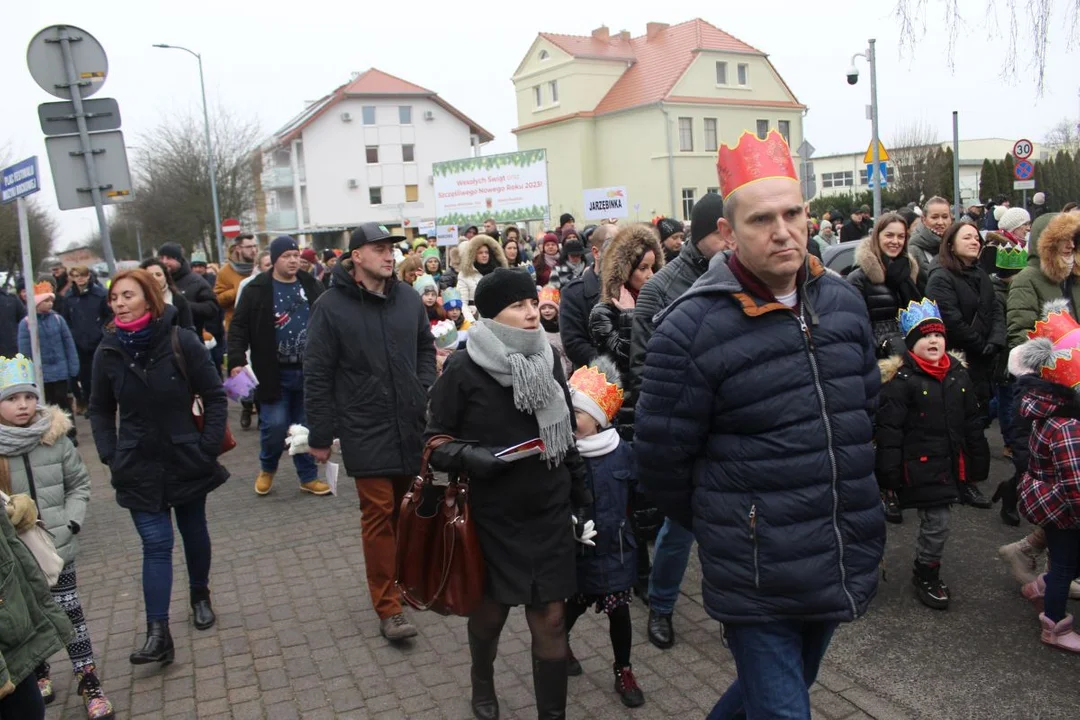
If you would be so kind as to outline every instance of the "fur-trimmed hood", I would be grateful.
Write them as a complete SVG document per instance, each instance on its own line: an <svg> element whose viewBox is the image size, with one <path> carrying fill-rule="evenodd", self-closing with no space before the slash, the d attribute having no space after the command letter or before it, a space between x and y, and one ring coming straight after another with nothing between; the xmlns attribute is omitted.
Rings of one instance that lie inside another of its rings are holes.
<svg viewBox="0 0 1080 720"><path fill-rule="evenodd" d="M50 426L43 435L41 442L43 445L52 446L62 437L66 436L73 426L72 422L68 415L58 407L53 405L46 405L43 409L51 415L51 419Z"/></svg>
<svg viewBox="0 0 1080 720"><path fill-rule="evenodd" d="M664 254L658 237L653 228L645 224L637 223L628 226L619 231L603 254L601 260L601 273L600 302L608 302L619 299L621 293L621 289L629 279L641 257L651 249L654 254L653 272L658 272L664 265Z"/></svg>
<svg viewBox="0 0 1080 720"><path fill-rule="evenodd" d="M855 265L861 268L871 283L875 285L884 285L886 270L881 257L881 252L874 240L873 236L867 236L856 246L854 257ZM920 269L919 263L915 256L910 253L906 243L904 251L909 259L911 280L916 283Z"/></svg>
<svg viewBox="0 0 1080 720"><path fill-rule="evenodd" d="M1061 284L1070 274L1080 279L1080 214L1066 213L1054 217L1038 237L1037 246L1039 266L1044 275L1055 284ZM1075 246L1073 253L1074 261L1070 268L1067 255L1062 249L1062 242L1071 238Z"/></svg>
<svg viewBox="0 0 1080 720"><path fill-rule="evenodd" d="M894 379L900 368L904 366L906 359L906 355L895 355L878 360L878 365L881 376L882 385ZM947 355L963 368L967 368L968 365L962 352L948 351Z"/></svg>
<svg viewBox="0 0 1080 720"><path fill-rule="evenodd" d="M465 277L480 276L474 265L477 251L482 246L488 247L493 259L499 267L507 267L508 265L502 246L493 238L484 234L478 234L459 248L461 263L459 270L459 277Z"/></svg>

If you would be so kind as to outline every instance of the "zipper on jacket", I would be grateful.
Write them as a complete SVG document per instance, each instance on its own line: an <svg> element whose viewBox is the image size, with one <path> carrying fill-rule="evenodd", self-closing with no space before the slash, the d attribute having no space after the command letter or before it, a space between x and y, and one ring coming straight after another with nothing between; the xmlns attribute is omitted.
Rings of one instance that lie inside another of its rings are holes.
<svg viewBox="0 0 1080 720"><path fill-rule="evenodd" d="M750 538L752 542L754 575L754 583L755 589L760 589L759 545L756 531L757 513L756 504L752 504L748 516Z"/></svg>
<svg viewBox="0 0 1080 720"><path fill-rule="evenodd" d="M832 497L833 501L832 516L833 529L838 545L838 555L842 589L850 604L854 618L858 617L857 606L848 588L844 560L844 548L838 520L839 499L838 494L838 468L833 443L834 441L830 418L826 409L826 399L814 350L813 340L803 315L803 302L799 303L797 317L802 333L821 409L821 415L826 430L827 450L830 463Z"/></svg>
<svg viewBox="0 0 1080 720"><path fill-rule="evenodd" d="M623 550L623 531L625 524L625 519L620 524L618 529L620 561L620 565L624 563Z"/></svg>

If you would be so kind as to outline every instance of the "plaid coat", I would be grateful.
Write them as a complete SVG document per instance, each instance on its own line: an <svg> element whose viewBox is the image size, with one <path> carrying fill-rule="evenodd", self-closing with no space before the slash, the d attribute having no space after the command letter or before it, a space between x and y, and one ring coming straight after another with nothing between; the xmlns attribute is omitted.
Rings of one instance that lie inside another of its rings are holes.
<svg viewBox="0 0 1080 720"><path fill-rule="evenodd" d="M1020 402L1020 414L1033 422L1029 445L1030 460L1020 482L1020 513L1033 524L1064 529L1080 529L1080 400L1071 388L1044 382L1027 393Z"/></svg>

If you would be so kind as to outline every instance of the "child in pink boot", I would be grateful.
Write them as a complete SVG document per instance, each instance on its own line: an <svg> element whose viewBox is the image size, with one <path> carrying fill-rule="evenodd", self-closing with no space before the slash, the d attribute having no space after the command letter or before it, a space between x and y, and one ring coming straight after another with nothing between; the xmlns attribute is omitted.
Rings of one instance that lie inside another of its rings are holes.
<svg viewBox="0 0 1080 720"><path fill-rule="evenodd" d="M1047 645L1080 653L1080 635L1073 630L1073 616L1066 613L1070 582L1077 577L1080 564L1080 394L1080 349L1071 338L1077 337L1080 327L1064 312L1050 315L1046 322L1061 324L1059 329L1043 327L1044 333L1013 350L1024 354L1028 364L1039 367L1040 382L1027 390L1020 403L1019 414L1032 423L1029 464L1019 483L1019 510L1024 517L1044 530L1050 563L1049 572L1024 586L1022 593L1037 605L1041 595L1043 603L1041 640Z"/></svg>

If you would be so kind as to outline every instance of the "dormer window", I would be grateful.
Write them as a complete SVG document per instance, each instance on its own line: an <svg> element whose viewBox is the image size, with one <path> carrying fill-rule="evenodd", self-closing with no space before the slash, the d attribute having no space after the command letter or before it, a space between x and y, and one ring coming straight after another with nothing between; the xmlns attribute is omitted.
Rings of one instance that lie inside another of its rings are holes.
<svg viewBox="0 0 1080 720"><path fill-rule="evenodd" d="M538 57L540 61L548 60L550 56L547 50L541 50Z"/></svg>

